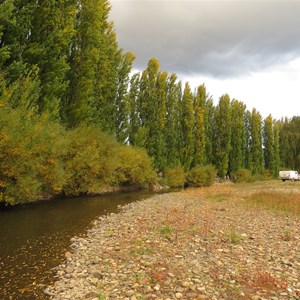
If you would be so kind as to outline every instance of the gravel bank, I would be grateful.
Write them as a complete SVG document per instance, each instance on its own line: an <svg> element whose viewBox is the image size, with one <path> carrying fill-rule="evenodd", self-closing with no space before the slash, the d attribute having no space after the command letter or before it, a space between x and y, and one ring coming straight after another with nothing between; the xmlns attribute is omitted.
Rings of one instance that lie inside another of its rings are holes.
<svg viewBox="0 0 300 300"><path fill-rule="evenodd" d="M180 192L158 195L146 200L127 205L121 209L119 213L102 217L94 222L94 227L88 231L85 238L71 238L71 252L66 252L66 262L57 268L57 280L54 285L48 287L45 292L52 299L94 299L133 299L237 299L270 300L300 299L300 218L247 207L238 204L238 201L209 200L194 193Z"/></svg>

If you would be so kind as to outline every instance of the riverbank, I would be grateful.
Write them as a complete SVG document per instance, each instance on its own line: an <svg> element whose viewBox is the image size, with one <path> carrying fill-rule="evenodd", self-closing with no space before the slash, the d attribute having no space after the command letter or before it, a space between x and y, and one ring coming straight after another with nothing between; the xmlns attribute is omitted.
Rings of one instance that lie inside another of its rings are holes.
<svg viewBox="0 0 300 300"><path fill-rule="evenodd" d="M88 231L85 238L71 238L71 251L66 253L66 262L57 268L57 281L44 292L53 299L163 299L300 299L300 236L299 215L263 209L259 206L250 206L245 203L245 194L230 185L218 185L207 189L198 189L175 193L157 195L149 199L127 205L121 208L119 213L101 217L94 222L94 227ZM293 195L299 196L299 189L284 191ZM251 194L249 186L246 194Z"/></svg>

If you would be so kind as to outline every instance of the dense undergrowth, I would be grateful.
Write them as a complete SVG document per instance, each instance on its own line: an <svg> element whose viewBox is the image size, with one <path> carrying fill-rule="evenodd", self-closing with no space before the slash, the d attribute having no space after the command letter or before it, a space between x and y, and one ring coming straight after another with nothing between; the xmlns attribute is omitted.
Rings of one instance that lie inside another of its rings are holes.
<svg viewBox="0 0 300 300"><path fill-rule="evenodd" d="M14 109L2 103L0 113L0 158L1 162L0 175L0 201L9 204L15 204L62 195L75 196L83 194L91 194L103 191L109 187L132 185L136 187L147 187L156 182L156 175L152 166L152 160L143 149L118 144L112 137L104 133L96 127L82 126L72 130L67 130L57 122L52 120L46 115L38 116L33 112L20 109Z"/></svg>

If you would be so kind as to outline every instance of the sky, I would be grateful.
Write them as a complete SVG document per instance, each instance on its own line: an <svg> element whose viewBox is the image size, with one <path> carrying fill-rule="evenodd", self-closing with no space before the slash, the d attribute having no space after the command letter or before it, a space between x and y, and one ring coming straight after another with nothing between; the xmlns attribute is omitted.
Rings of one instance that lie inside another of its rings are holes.
<svg viewBox="0 0 300 300"><path fill-rule="evenodd" d="M300 116L300 1L242 0L231 1L225 0L110 0L112 6L110 18L114 23L119 45L125 51L132 51L137 57L134 63L134 70L141 71L145 69L150 58L155 57L159 60L161 70L176 73L183 83L188 81L193 89L204 83L208 92L217 104L221 95L228 93L230 97L244 102L249 110L256 108L264 118L270 114L275 118Z"/></svg>

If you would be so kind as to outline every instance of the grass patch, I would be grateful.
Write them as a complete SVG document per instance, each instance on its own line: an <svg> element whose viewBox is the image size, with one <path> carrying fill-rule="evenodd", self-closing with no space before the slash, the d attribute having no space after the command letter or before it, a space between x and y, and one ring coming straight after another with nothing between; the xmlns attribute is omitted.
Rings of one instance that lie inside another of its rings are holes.
<svg viewBox="0 0 300 300"><path fill-rule="evenodd" d="M227 236L227 240L232 244L239 244L241 240L241 238L240 234L233 230L229 231L231 232L228 232Z"/></svg>
<svg viewBox="0 0 300 300"><path fill-rule="evenodd" d="M255 207L262 207L273 211L277 211L295 214L300 215L300 193L290 193L274 191L259 191L248 196L244 197L245 202Z"/></svg>
<svg viewBox="0 0 300 300"><path fill-rule="evenodd" d="M165 234L171 234L172 233L172 229L168 227L164 227L160 229L160 233L164 235Z"/></svg>
<svg viewBox="0 0 300 300"><path fill-rule="evenodd" d="M130 251L130 254L135 255L149 255L154 253L154 251L150 248L146 247L144 248L137 248Z"/></svg>
<svg viewBox="0 0 300 300"><path fill-rule="evenodd" d="M292 234L290 230L288 229L286 229L283 234L282 237L283 240L286 241L290 241L292 238Z"/></svg>
<svg viewBox="0 0 300 300"><path fill-rule="evenodd" d="M101 293L100 295L99 293L98 300L106 300L106 298L105 294Z"/></svg>

